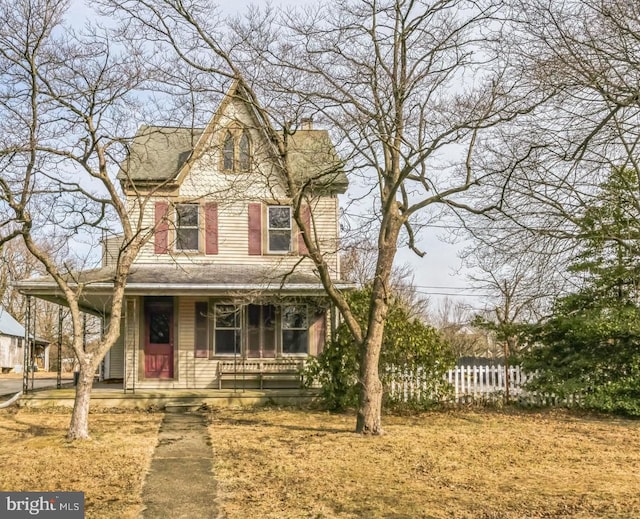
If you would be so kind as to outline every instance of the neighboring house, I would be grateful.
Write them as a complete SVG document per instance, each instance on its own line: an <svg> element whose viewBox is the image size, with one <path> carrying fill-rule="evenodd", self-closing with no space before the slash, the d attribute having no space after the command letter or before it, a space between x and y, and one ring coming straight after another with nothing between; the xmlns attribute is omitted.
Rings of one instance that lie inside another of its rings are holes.
<svg viewBox="0 0 640 519"><path fill-rule="evenodd" d="M322 351L328 332L329 303L292 216L290 191L279 165L279 156L263 122L240 87L234 83L205 129L142 126L131 144L130 153L118 176L133 213L141 210L144 226L155 231L153 239L140 251L128 277L120 340L105 357L103 377L124 380L125 388L218 388L242 385L267 388L298 384L293 375L303 360ZM307 198L301 212L322 248L335 280L340 281L338 229L338 194L345 192L348 182L326 130L314 130L308 120L289 140L289 161L296 174L297 186L304 185ZM116 237L104 240L102 269L81 273L88 309L99 314L108 296L109 278L121 241ZM54 301L58 295L52 280L27 280L19 285L23 292ZM141 209L134 196L135 192L153 195Z"/></svg>
<svg viewBox="0 0 640 519"><path fill-rule="evenodd" d="M0 305L0 367L3 373L7 373L11 371L22 372L23 370L25 350L25 329L17 320L2 307ZM32 350L28 353L31 359L30 363L47 372L49 368L49 344L45 341L38 339L32 345Z"/></svg>

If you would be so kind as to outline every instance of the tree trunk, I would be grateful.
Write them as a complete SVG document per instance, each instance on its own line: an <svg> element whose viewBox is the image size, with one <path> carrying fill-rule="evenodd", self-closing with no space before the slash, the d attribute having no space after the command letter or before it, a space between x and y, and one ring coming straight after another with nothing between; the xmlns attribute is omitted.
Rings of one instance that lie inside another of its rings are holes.
<svg viewBox="0 0 640 519"><path fill-rule="evenodd" d="M91 362L81 362L78 382L76 388L76 394L73 411L67 437L69 440L90 439L89 432L89 412L92 386L94 375L96 368Z"/></svg>
<svg viewBox="0 0 640 519"><path fill-rule="evenodd" d="M359 406L357 415L356 432L369 435L380 435L384 434L381 423L381 418L383 387L379 375L379 361L384 335L384 328L388 310L389 280L396 252L396 245L401 224L400 218L391 213L379 240L379 251L376 272L372 287L367 333L361 346L360 359L360 383Z"/></svg>
<svg viewBox="0 0 640 519"><path fill-rule="evenodd" d="M359 399L359 406L357 414L356 432L367 435L382 435L384 432L382 428L381 418L381 414L383 390L382 383L379 377L377 360L363 360L360 370L361 374L361 385ZM379 351L380 347L374 348L370 344L367 350L368 354L373 349L377 349L379 358Z"/></svg>

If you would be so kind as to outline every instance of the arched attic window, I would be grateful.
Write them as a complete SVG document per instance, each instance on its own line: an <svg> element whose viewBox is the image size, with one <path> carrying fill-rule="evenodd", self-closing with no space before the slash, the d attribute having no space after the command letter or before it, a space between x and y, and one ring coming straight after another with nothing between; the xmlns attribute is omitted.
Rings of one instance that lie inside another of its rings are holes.
<svg viewBox="0 0 640 519"><path fill-rule="evenodd" d="M250 163L250 147L248 135L246 131L241 131L238 143L238 162L239 170L244 171L248 171Z"/></svg>
<svg viewBox="0 0 640 519"><path fill-rule="evenodd" d="M249 171L251 158L251 146L248 131L238 128L232 128L225 131L222 146L222 167L224 171Z"/></svg>
<svg viewBox="0 0 640 519"><path fill-rule="evenodd" d="M227 171L231 171L235 169L235 151L234 138L231 131L227 131L225 135L223 146L223 169Z"/></svg>

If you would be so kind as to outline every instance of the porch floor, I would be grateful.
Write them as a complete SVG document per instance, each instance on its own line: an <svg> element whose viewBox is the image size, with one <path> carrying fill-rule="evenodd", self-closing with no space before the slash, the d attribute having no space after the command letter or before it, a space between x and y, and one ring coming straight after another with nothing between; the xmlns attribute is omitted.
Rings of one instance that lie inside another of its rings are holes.
<svg viewBox="0 0 640 519"><path fill-rule="evenodd" d="M121 386L109 387L102 384L95 384L91 394L91 408L119 408L142 409L157 408L167 410L174 410L196 408L203 406L214 407L223 407L265 405L271 403L279 405L302 405L310 403L315 399L317 392L309 389L272 389L268 390L242 389L137 389L133 392L124 392ZM47 389L34 391L22 396L19 402L19 406L32 407L73 407L75 392L73 387L58 389Z"/></svg>

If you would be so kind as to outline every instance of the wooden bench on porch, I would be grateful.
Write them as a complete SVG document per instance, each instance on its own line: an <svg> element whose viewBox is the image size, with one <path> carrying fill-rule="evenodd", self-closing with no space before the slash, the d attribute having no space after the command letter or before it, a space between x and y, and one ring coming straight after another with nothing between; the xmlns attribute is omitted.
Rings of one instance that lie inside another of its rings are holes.
<svg viewBox="0 0 640 519"><path fill-rule="evenodd" d="M283 380L296 382L298 387L302 387L303 378L302 374L302 370L304 366L304 360L300 359L239 359L237 360L229 360L219 361L217 373L218 385L218 389L222 389L222 384L223 380L233 380L237 382L253 381L257 381L260 390L264 389L264 382L267 380Z"/></svg>

